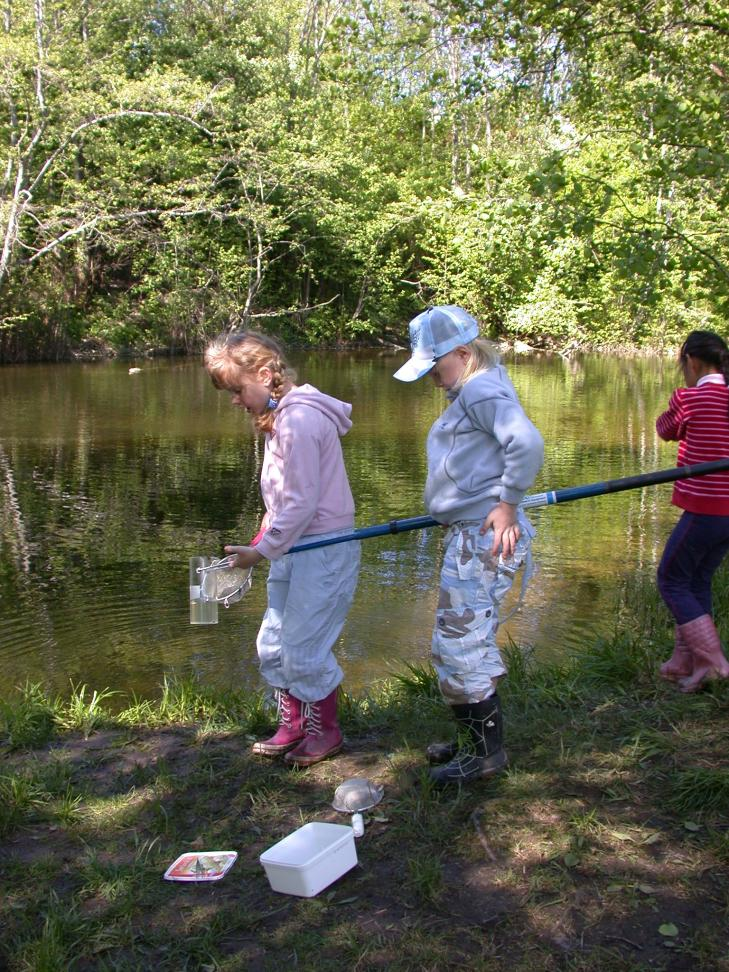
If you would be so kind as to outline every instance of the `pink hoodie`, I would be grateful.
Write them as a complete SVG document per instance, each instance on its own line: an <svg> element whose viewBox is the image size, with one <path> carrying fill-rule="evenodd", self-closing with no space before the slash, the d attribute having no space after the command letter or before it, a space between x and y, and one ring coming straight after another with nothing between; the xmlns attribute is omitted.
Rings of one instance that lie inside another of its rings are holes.
<svg viewBox="0 0 729 972"><path fill-rule="evenodd" d="M340 439L351 427L351 405L324 394L308 383L293 389L282 399L276 411L273 433L266 436L265 451L261 476L261 489L267 512L267 527L256 548L267 559L274 560L282 556L301 536L331 532L352 527L354 522L354 504L344 464Z"/></svg>

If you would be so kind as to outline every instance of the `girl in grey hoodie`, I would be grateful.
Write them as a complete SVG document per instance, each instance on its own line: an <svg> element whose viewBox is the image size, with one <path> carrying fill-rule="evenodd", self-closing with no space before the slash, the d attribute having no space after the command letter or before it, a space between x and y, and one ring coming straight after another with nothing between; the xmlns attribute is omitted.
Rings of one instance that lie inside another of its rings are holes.
<svg viewBox="0 0 729 972"><path fill-rule="evenodd" d="M448 527L433 640L432 655L442 694L452 708L459 730L457 742L427 747L435 784L460 783L495 774L506 766L500 700L496 690L498 679L507 672L496 644L499 605L511 586L515 572L526 561L534 531L519 505L543 464L543 439L523 410L515 390L491 345L480 339L477 322L460 307L446 305L429 308L410 323L412 357L394 376L402 381L413 381L428 373L445 392L450 404L430 429L427 442L428 472L424 500L430 516Z"/></svg>
<svg viewBox="0 0 729 972"><path fill-rule="evenodd" d="M265 558L271 562L267 585L268 605L256 640L261 673L277 694L280 724L273 737L254 743L253 753L270 756L282 754L289 764L306 767L340 751L343 739L337 720L337 690L343 675L332 649L340 634L356 588L360 556L359 542L349 542L287 555L287 551L304 536L322 539L351 531L354 521L354 504L345 469L340 439L351 428L350 405L330 397L308 384L298 386L278 343L267 336L249 331L225 335L207 346L204 363L216 387L231 392L233 404L251 413L256 429L266 434L260 485L266 510L259 532L250 545L224 547L236 566L248 568Z"/></svg>

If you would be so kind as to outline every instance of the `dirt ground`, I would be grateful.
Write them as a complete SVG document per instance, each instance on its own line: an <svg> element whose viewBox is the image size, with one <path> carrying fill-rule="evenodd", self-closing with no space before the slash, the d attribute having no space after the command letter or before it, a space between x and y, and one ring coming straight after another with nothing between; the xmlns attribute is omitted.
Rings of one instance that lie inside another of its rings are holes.
<svg viewBox="0 0 729 972"><path fill-rule="evenodd" d="M7 754L3 773L33 770L37 779L60 774L79 802L63 812L52 799L32 810L5 839L0 869L6 902L0 908L6 969L36 968L40 925L56 907L73 917L67 969L378 969L643 970L729 972L729 881L725 830L663 810L640 777L640 762L629 768L610 765L609 751L541 765L538 752L517 754L508 775L460 791L436 793L425 782L421 752L374 736L350 736L344 753L307 771L289 771L281 763L248 756L249 739L240 733L201 733L193 725L159 729L107 728L87 738L71 732L41 751ZM367 815L366 835L356 842L359 865L315 898L303 899L272 892L258 858L265 849L310 819L346 824L348 818L330 808L335 787L344 779L362 775L384 784L384 801ZM237 850L239 860L221 882L198 885L166 883L161 874L180 852L194 850Z"/></svg>

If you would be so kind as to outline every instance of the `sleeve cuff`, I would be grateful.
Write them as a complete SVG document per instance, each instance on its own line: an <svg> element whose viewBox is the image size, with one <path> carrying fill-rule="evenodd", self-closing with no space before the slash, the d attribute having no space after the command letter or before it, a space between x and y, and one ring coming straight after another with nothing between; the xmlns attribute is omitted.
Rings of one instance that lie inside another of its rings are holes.
<svg viewBox="0 0 729 972"><path fill-rule="evenodd" d="M254 547L257 553L261 554L264 559L271 560L275 559L277 555L275 552L270 550L265 535Z"/></svg>

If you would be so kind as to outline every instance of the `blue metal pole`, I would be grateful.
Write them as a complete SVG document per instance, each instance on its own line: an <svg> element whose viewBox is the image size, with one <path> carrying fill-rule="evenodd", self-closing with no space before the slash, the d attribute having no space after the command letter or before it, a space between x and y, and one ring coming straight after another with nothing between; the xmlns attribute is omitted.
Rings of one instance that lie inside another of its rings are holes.
<svg viewBox="0 0 729 972"><path fill-rule="evenodd" d="M687 466L678 467L627 477L526 496L522 505L527 508L549 505L599 495L705 475L729 469L729 457L719 460Z"/></svg>
<svg viewBox="0 0 729 972"><path fill-rule="evenodd" d="M525 497L521 505L525 508L533 508L663 483L729 470L729 457L715 461L660 470L649 473L529 495ZM327 539L310 541L293 546L288 552L293 553L339 543L365 539L390 534L394 534L441 525L430 516L419 516L356 529L350 533Z"/></svg>
<svg viewBox="0 0 729 972"><path fill-rule="evenodd" d="M293 553L348 541L366 539L383 535L400 533L412 530L429 528L441 524L429 516L423 516L391 521L386 523L355 529L350 533L327 539L310 541L293 546L287 553Z"/></svg>

